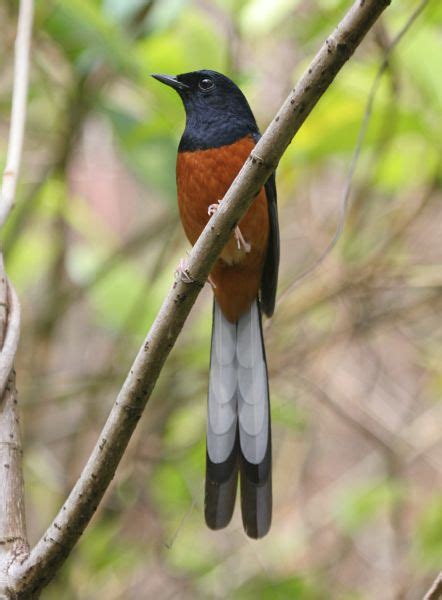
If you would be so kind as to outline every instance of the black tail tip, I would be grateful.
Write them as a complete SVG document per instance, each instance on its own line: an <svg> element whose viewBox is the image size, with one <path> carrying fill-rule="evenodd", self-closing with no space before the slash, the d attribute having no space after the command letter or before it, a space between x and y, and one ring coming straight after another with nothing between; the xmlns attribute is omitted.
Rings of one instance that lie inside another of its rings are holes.
<svg viewBox="0 0 442 600"><path fill-rule="evenodd" d="M210 476L210 469L207 470L205 488L205 520L208 527L213 530L218 530L227 526L230 522L234 511L237 489L237 469L235 468L226 481L219 482L213 480Z"/></svg>
<svg viewBox="0 0 442 600"><path fill-rule="evenodd" d="M245 532L251 539L258 539L262 538L269 532L272 520L272 483L271 472L269 471L266 478L258 483L247 476L247 470L243 468L241 471L241 505L242 519Z"/></svg>

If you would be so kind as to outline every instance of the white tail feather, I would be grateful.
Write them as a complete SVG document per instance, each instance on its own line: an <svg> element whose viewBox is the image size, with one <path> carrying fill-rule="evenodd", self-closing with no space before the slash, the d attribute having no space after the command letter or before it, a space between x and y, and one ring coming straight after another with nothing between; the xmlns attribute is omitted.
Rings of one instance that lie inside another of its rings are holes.
<svg viewBox="0 0 442 600"><path fill-rule="evenodd" d="M239 437L242 451L247 461L253 464L259 464L264 458L268 443L268 423L269 417L267 372L261 334L259 309L255 300L248 312L241 316L237 324L230 323L223 315L215 300L214 312L208 406L207 448L211 462L220 463L229 457L235 443L236 425L239 415Z"/></svg>
<svg viewBox="0 0 442 600"><path fill-rule="evenodd" d="M235 443L237 422L237 393L236 342L236 325L229 322L222 313L216 301L214 305L210 374L208 402L207 449L210 460L214 463L223 463L229 456Z"/></svg>
<svg viewBox="0 0 442 600"><path fill-rule="evenodd" d="M239 427L239 435L242 452L247 461L254 464L259 464L264 458L268 444L268 432L269 408L267 374L261 331L259 310L256 300L248 312L241 316L237 329L238 393Z"/></svg>

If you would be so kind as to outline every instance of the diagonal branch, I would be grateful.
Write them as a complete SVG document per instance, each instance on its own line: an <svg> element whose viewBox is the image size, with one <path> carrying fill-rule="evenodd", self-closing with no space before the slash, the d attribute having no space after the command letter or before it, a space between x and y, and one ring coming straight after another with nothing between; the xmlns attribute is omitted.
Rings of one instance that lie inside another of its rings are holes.
<svg viewBox="0 0 442 600"><path fill-rule="evenodd" d="M258 191L275 169L283 153L315 105L376 20L389 3L389 0L357 0L333 33L325 42L296 87L291 93L246 162L221 203L219 209L211 219L189 255L188 272L191 283L176 282L170 291L149 333L134 362L95 447L77 483L53 522L25 561L13 564L8 572L17 598L25 598L41 589L55 574L68 555L89 522L114 474L120 460L151 393L161 370L205 281L214 263L228 239L235 225L251 204Z"/></svg>
<svg viewBox="0 0 442 600"><path fill-rule="evenodd" d="M423 600L439 600L442 596L442 570L436 578L431 587L425 595Z"/></svg>

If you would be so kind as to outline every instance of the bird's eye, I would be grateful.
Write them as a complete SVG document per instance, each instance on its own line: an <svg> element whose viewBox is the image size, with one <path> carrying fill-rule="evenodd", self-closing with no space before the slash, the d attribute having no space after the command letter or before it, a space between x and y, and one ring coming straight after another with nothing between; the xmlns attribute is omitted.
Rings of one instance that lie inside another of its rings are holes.
<svg viewBox="0 0 442 600"><path fill-rule="evenodd" d="M206 78L201 79L198 85L199 85L199 87L202 91L206 91L209 90L214 87L214 83L212 79L208 77L204 77Z"/></svg>

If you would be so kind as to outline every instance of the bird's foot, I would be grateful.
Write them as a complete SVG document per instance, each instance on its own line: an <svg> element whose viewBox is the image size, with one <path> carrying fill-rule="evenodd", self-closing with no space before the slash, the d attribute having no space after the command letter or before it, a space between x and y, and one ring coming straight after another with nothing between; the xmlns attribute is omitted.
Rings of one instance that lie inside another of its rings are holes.
<svg viewBox="0 0 442 600"><path fill-rule="evenodd" d="M218 200L217 202L208 206L208 212L209 216L211 216L218 210L221 200Z"/></svg>
<svg viewBox="0 0 442 600"><path fill-rule="evenodd" d="M250 253L251 249L251 244L246 241L239 227L240 226L236 226L234 232L234 236L237 242L238 251L239 250L243 249L245 253ZM221 201L220 200L216 203L209 205L208 209L208 213L211 217L218 209L219 205Z"/></svg>
<svg viewBox="0 0 442 600"><path fill-rule="evenodd" d="M194 283L199 283L202 288L204 284L198 281L192 277L188 269L188 262L186 258L181 258L179 263L174 273L176 283L177 282L181 281L188 284ZM213 290L217 287L209 275L208 282L211 286Z"/></svg>
<svg viewBox="0 0 442 600"><path fill-rule="evenodd" d="M188 262L187 259L181 258L179 263L174 273L175 278L176 282L181 281L185 283L194 283L195 281L193 277L190 274L187 267Z"/></svg>

